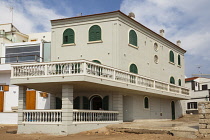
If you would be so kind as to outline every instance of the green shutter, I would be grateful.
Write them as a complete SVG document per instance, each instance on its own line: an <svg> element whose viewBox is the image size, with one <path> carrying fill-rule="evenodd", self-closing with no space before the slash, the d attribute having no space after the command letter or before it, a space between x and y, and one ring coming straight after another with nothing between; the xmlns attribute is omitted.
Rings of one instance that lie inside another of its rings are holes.
<svg viewBox="0 0 210 140"><path fill-rule="evenodd" d="M138 70L136 65L135 64L131 64L130 67L130 72L137 74L138 74Z"/></svg>
<svg viewBox="0 0 210 140"><path fill-rule="evenodd" d="M73 30L69 28L70 29L66 29L63 34L63 44L66 44L75 43L74 39L75 40L74 30L73 32Z"/></svg>
<svg viewBox="0 0 210 140"><path fill-rule="evenodd" d="M181 65L181 59L179 54L178 57L178 65Z"/></svg>
<svg viewBox="0 0 210 140"><path fill-rule="evenodd" d="M170 82L171 84L175 84L175 82L174 77L170 77Z"/></svg>
<svg viewBox="0 0 210 140"><path fill-rule="evenodd" d="M101 40L101 28L97 25L93 25L89 30L89 41L96 41Z"/></svg>
<svg viewBox="0 0 210 140"><path fill-rule="evenodd" d="M87 97L83 96L83 109L89 109L89 101Z"/></svg>
<svg viewBox="0 0 210 140"><path fill-rule="evenodd" d="M144 108L149 108L149 101L148 97L145 97L144 100Z"/></svg>
<svg viewBox="0 0 210 140"><path fill-rule="evenodd" d="M56 109L61 109L62 107L62 100L58 97L54 98L56 99Z"/></svg>
<svg viewBox="0 0 210 140"><path fill-rule="evenodd" d="M103 99L103 109L105 110L109 110L109 96L105 96Z"/></svg>
<svg viewBox="0 0 210 140"><path fill-rule="evenodd" d="M179 79L178 84L179 82L179 86L181 86L181 79Z"/></svg>
<svg viewBox="0 0 210 140"><path fill-rule="evenodd" d="M174 55L173 51L170 51L169 55L170 61L171 62L175 63L174 62Z"/></svg>
<svg viewBox="0 0 210 140"><path fill-rule="evenodd" d="M135 31L133 30L132 29L129 33L129 44L131 44L135 46L137 46L137 35Z"/></svg>
<svg viewBox="0 0 210 140"><path fill-rule="evenodd" d="M79 96L74 99L73 109L80 109L80 97Z"/></svg>

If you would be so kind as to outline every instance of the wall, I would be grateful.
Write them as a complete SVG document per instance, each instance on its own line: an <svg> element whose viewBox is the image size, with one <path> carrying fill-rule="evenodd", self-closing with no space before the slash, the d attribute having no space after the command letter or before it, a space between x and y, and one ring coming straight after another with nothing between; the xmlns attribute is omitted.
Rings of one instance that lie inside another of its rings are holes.
<svg viewBox="0 0 210 140"><path fill-rule="evenodd" d="M18 113L6 113L2 112L4 113L0 113L0 124L17 124L18 117Z"/></svg>
<svg viewBox="0 0 210 140"><path fill-rule="evenodd" d="M51 32L44 32L42 33L38 33L26 34L29 36L28 41L28 42L32 42L30 41L36 39L38 41L42 41L43 40L47 42L50 42L51 40Z"/></svg>
<svg viewBox="0 0 210 140"><path fill-rule="evenodd" d="M134 121L145 119L172 119L171 106L171 102L174 101L175 103L175 111L176 118L178 118L182 116L182 110L181 106L180 101L167 99L162 98L152 97L146 96L147 97L149 98L149 109L145 109L144 106L144 98L145 96L140 95L125 95L127 96L123 96L123 101L124 117L124 121ZM145 95L147 95L146 92Z"/></svg>

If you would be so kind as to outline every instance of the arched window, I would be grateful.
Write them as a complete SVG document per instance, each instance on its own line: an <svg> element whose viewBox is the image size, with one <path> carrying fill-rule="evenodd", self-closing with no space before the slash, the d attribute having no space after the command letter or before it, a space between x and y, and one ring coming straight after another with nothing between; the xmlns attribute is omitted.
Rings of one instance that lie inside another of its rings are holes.
<svg viewBox="0 0 210 140"><path fill-rule="evenodd" d="M171 84L175 84L175 81L174 77L170 77L170 82Z"/></svg>
<svg viewBox="0 0 210 140"><path fill-rule="evenodd" d="M95 60L91 61L99 64L101 64L101 62L97 60Z"/></svg>
<svg viewBox="0 0 210 140"><path fill-rule="evenodd" d="M91 26L91 28L89 30L89 41L97 41L101 40L101 30L100 26L96 25L95 25Z"/></svg>
<svg viewBox="0 0 210 140"><path fill-rule="evenodd" d="M179 79L178 82L179 86L181 86L181 79Z"/></svg>
<svg viewBox="0 0 210 140"><path fill-rule="evenodd" d="M74 104L73 105L73 109L80 109L80 97L78 96L73 100Z"/></svg>
<svg viewBox="0 0 210 140"><path fill-rule="evenodd" d="M131 44L135 46L137 46L137 35L135 31L134 30L130 30L129 35L129 44Z"/></svg>
<svg viewBox="0 0 210 140"><path fill-rule="evenodd" d="M69 28L70 29L66 29L63 33L63 44L66 44L75 43L75 37L74 30Z"/></svg>
<svg viewBox="0 0 210 140"><path fill-rule="evenodd" d="M148 97L144 97L144 107L145 109L149 109L149 98Z"/></svg>
<svg viewBox="0 0 210 140"><path fill-rule="evenodd" d="M179 54L178 57L178 65L181 66L181 58Z"/></svg>
<svg viewBox="0 0 210 140"><path fill-rule="evenodd" d="M91 108L93 110L101 110L102 108L102 101L103 101L101 97L97 95L95 95L90 98Z"/></svg>
<svg viewBox="0 0 210 140"><path fill-rule="evenodd" d="M173 63L174 63L174 55L173 51L170 51L169 56L169 61Z"/></svg>
<svg viewBox="0 0 210 140"><path fill-rule="evenodd" d="M138 74L138 70L136 65L135 64L131 64L130 67L130 72L137 74Z"/></svg>

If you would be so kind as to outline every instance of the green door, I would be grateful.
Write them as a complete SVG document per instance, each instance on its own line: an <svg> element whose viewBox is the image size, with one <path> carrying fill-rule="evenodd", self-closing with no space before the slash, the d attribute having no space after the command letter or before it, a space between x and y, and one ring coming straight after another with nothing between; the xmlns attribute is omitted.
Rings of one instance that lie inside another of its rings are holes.
<svg viewBox="0 0 210 140"><path fill-rule="evenodd" d="M175 120L175 104L173 100L171 103L172 118L172 120Z"/></svg>

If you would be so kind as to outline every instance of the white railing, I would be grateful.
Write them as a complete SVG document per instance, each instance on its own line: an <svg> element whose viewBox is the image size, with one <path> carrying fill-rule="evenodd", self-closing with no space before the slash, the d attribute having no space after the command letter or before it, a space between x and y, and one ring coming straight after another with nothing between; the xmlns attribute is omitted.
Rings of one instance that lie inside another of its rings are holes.
<svg viewBox="0 0 210 140"><path fill-rule="evenodd" d="M25 123L40 123L44 124L42 123L58 124L62 123L62 114L61 110L23 110L23 118L22 122Z"/></svg>
<svg viewBox="0 0 210 140"><path fill-rule="evenodd" d="M26 64L12 65L12 67L11 78L16 79L14 78L43 77L50 76L79 75L87 75L97 77L104 78L115 81L122 82L128 84L133 84L135 85L159 90L164 91L189 95L189 89L171 84L163 82L146 77L142 76L114 68L107 66L88 61L84 60L80 60L78 61L74 61L54 62L44 63Z"/></svg>
<svg viewBox="0 0 210 140"><path fill-rule="evenodd" d="M78 123L84 123L99 122L103 123L104 121L104 123L109 122L114 122L119 121L118 118L118 116L119 112L117 111L112 111L96 110L73 110L73 122Z"/></svg>

